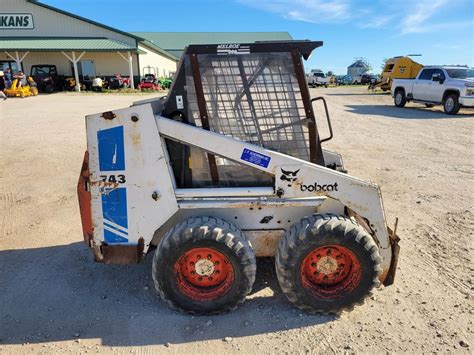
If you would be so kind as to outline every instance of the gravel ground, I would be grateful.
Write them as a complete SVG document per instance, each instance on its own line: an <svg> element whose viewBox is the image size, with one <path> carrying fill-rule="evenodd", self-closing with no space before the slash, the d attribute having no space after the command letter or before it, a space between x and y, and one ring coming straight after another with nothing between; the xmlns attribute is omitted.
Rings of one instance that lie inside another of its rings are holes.
<svg viewBox="0 0 474 355"><path fill-rule="evenodd" d="M328 102L336 137L324 146L342 153L350 174L381 184L389 225L399 216L399 234L402 239L398 274L395 285L380 289L362 306L339 317L306 315L291 306L279 289L271 259L259 260L256 284L246 303L233 313L210 317L192 317L172 312L157 298L151 277L151 257L139 265L109 266L93 263L90 251L83 245L78 205L75 190L85 145L84 115L126 106L145 97L135 95L59 94L0 102L0 214L0 353L85 352L121 352L224 353L241 351L246 353L361 352L472 352L474 346L473 257L474 116L472 111L462 110L458 116L446 116L440 108L426 109L422 105L410 104L402 109L394 107L390 95L371 95L363 88L311 89L313 96L324 95Z"/></svg>

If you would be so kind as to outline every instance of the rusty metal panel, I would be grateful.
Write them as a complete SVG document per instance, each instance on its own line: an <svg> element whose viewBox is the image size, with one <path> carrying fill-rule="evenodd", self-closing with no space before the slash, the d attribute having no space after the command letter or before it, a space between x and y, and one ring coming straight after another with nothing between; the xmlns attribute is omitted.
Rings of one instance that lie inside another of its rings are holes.
<svg viewBox="0 0 474 355"><path fill-rule="evenodd" d="M400 238L396 233L396 229L398 222L398 218L393 231L390 227L386 227L390 236L391 243L392 255L390 266L383 281L383 286L389 286L393 284L395 278L397 267L399 255L400 248L399 244Z"/></svg>
<svg viewBox="0 0 474 355"><path fill-rule="evenodd" d="M275 256L279 241L283 236L286 230L280 229L277 230L243 231L252 245L254 252L257 257L271 257Z"/></svg>
<svg viewBox="0 0 474 355"><path fill-rule="evenodd" d="M100 249L102 254L98 260L96 254L96 261L101 262L105 264L118 264L122 265L131 264L137 263L143 260L144 254L143 252L144 248L144 239L140 237L138 245L102 245Z"/></svg>
<svg viewBox="0 0 474 355"><path fill-rule="evenodd" d="M89 187L89 179L90 175L89 168L89 155L87 150L84 155L83 162L79 179L77 186L77 192L79 203L83 233L84 240L86 245L90 246L93 235L93 231L91 205L91 197Z"/></svg>

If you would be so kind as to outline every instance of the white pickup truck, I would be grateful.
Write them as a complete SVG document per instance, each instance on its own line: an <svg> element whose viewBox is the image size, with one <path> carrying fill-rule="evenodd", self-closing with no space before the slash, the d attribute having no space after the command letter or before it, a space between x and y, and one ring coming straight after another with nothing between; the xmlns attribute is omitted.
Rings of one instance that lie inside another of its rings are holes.
<svg viewBox="0 0 474 355"><path fill-rule="evenodd" d="M460 107L474 107L474 69L465 67L432 66L434 67L425 67L420 71L415 79L394 79L391 89L392 96L396 107L404 107L407 102L411 101L420 103L424 103L428 107L432 107L436 105L443 105L445 113L454 115L459 111Z"/></svg>
<svg viewBox="0 0 474 355"><path fill-rule="evenodd" d="M318 69L314 69L308 74L307 75L307 81L309 86L312 87L323 86L327 87L329 83L330 78L326 76L323 71Z"/></svg>

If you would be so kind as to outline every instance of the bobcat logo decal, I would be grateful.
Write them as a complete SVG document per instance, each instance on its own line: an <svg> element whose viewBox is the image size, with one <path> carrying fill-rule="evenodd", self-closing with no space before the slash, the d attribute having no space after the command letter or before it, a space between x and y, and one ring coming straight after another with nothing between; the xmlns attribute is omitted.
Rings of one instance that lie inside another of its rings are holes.
<svg viewBox="0 0 474 355"><path fill-rule="evenodd" d="M300 170L301 169L299 169L295 171L288 171L281 169L282 174L280 178L280 180L283 180L288 182L288 187L291 187L293 182L297 180L297 175Z"/></svg>

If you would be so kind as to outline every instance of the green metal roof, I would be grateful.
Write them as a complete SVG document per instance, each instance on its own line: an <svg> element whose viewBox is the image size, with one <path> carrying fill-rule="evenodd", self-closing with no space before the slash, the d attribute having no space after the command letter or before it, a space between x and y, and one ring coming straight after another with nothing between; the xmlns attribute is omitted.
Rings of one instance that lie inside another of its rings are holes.
<svg viewBox="0 0 474 355"><path fill-rule="evenodd" d="M127 51L138 52L137 48L128 44L116 40L101 38L51 38L41 37L35 38L31 37L25 38L0 37L0 50L5 51L57 51L61 50L102 51Z"/></svg>
<svg viewBox="0 0 474 355"><path fill-rule="evenodd" d="M251 43L257 41L288 40L292 40L293 39L288 32L132 32L132 34L143 38L160 47L166 51L177 57L180 57L184 48L188 45L193 44L208 44L231 43Z"/></svg>

